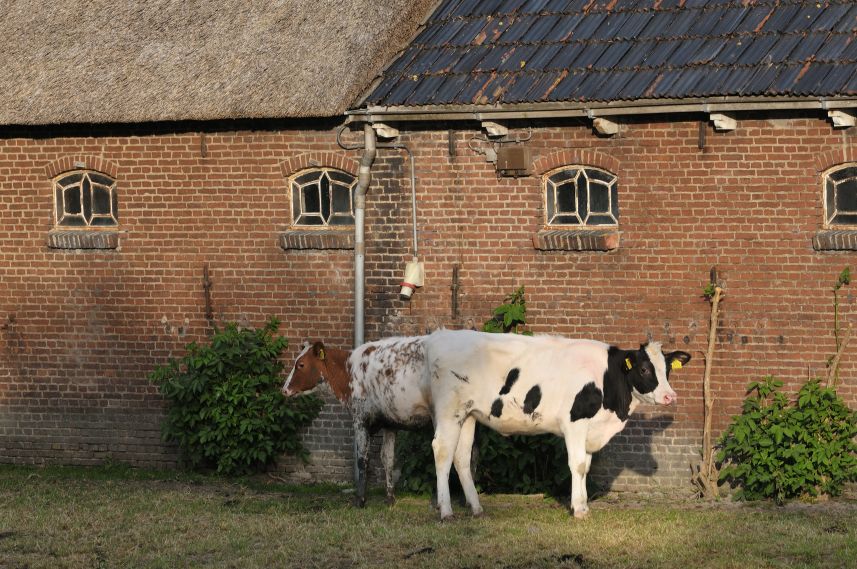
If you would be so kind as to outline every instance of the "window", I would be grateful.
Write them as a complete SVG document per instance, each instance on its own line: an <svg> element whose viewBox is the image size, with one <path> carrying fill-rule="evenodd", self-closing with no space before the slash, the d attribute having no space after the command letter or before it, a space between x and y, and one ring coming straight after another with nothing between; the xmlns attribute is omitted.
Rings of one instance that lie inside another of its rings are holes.
<svg viewBox="0 0 857 569"><path fill-rule="evenodd" d="M549 173L545 177L546 222L551 226L594 227L614 227L618 225L618 200L617 179L615 175L600 169L580 166L567 166Z"/></svg>
<svg viewBox="0 0 857 569"><path fill-rule="evenodd" d="M825 224L831 228L845 227L849 226L853 227L857 226L857 164L848 164L827 172L824 178L824 202Z"/></svg>
<svg viewBox="0 0 857 569"><path fill-rule="evenodd" d="M116 184L113 179L103 174L92 171L76 171L63 174L54 180L55 220L57 228L68 229L81 229L105 227L109 228L118 226L118 210Z"/></svg>
<svg viewBox="0 0 857 569"><path fill-rule="evenodd" d="M353 208L353 190L357 178L345 172L327 167L302 171L292 178L290 183L292 200L292 219L295 226L329 227L354 225Z"/></svg>
<svg viewBox="0 0 857 569"><path fill-rule="evenodd" d="M543 251L607 252L617 250L620 242L617 176L603 169L579 165L570 165L552 170L543 175L546 227L533 235L533 245L535 249Z"/></svg>

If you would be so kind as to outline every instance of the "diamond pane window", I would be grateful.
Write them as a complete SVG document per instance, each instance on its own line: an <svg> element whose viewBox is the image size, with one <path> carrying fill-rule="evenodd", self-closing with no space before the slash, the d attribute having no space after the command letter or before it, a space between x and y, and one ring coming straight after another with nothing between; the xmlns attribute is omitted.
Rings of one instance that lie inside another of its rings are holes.
<svg viewBox="0 0 857 569"><path fill-rule="evenodd" d="M348 173L328 168L320 168L302 172L291 179L292 219L295 225L320 227L353 225L353 189L356 184L356 178Z"/></svg>
<svg viewBox="0 0 857 569"><path fill-rule="evenodd" d="M569 166L549 173L545 178L546 219L548 225L595 226L618 226L618 193L616 176L608 172L594 168L579 166Z"/></svg>
<svg viewBox="0 0 857 569"><path fill-rule="evenodd" d="M99 173L88 171L75 171L61 176L54 181L55 210L55 222L58 227L73 227L77 228L96 227L114 227L118 225L118 207L116 183L112 178Z"/></svg>
<svg viewBox="0 0 857 569"><path fill-rule="evenodd" d="M828 227L847 226L857 226L857 164L849 164L827 172L825 176L824 187L825 222Z"/></svg>

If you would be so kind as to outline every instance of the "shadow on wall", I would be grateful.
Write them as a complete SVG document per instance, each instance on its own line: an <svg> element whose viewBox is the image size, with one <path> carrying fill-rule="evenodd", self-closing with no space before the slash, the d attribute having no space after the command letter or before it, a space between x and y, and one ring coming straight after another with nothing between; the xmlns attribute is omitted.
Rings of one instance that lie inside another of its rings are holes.
<svg viewBox="0 0 857 569"><path fill-rule="evenodd" d="M682 453L672 454L666 452L671 443L663 437L663 432L675 421L671 415L648 416L644 415L632 415L624 430L616 435L602 450L594 455L588 481L596 495L606 494L612 490L639 490L655 486L674 485L680 482L671 478L681 473L679 465L672 465L673 460L684 460ZM659 460L670 464L659 464Z"/></svg>

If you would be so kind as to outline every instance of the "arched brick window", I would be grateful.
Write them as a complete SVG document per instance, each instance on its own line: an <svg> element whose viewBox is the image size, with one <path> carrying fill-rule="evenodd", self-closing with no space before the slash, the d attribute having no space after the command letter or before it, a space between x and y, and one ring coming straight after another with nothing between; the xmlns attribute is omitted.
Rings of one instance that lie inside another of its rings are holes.
<svg viewBox="0 0 857 569"><path fill-rule="evenodd" d="M824 221L826 226L832 228L850 228L857 227L857 163L851 163L838 166L826 172L823 177L824 205Z"/></svg>
<svg viewBox="0 0 857 569"><path fill-rule="evenodd" d="M353 201L353 190L357 180L353 175L337 169L324 167L302 170L290 178L292 210L292 221L295 226L310 227L340 227L354 224Z"/></svg>
<svg viewBox="0 0 857 569"><path fill-rule="evenodd" d="M118 223L118 199L115 180L105 174L88 170L78 170L64 173L54 178L55 223L57 228L74 229L116 227Z"/></svg>
<svg viewBox="0 0 857 569"><path fill-rule="evenodd" d="M601 169L582 165L562 166L543 175L544 184L546 225L553 227L595 227L604 228L617 226L619 214L617 180L616 175Z"/></svg>

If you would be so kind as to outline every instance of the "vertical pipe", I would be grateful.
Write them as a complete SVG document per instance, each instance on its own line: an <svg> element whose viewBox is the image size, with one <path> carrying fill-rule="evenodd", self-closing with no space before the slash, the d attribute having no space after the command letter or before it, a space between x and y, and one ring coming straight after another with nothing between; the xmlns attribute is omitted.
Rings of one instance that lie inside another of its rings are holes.
<svg viewBox="0 0 857 569"><path fill-rule="evenodd" d="M365 196L371 181L371 168L376 155L376 139L374 129L367 122L364 126L364 151L360 161L357 185L355 189L355 237L354 260L354 276L355 280L354 291L354 347L363 345L365 336L365 319L364 315L365 303L365 273L364 269L365 253Z"/></svg>

